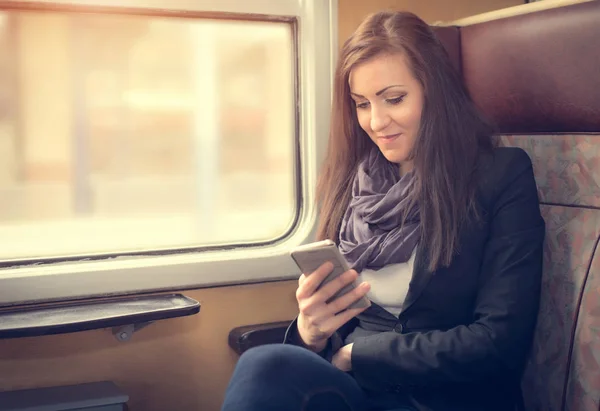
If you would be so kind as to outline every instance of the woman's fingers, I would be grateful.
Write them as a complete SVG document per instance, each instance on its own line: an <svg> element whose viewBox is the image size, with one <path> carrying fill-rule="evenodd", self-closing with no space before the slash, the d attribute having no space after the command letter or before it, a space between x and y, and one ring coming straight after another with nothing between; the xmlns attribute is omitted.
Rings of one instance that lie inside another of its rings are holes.
<svg viewBox="0 0 600 411"><path fill-rule="evenodd" d="M346 310L331 317L327 320L320 324L319 329L321 331L329 336L330 336L341 327L353 318L367 309L368 307L363 308L354 308Z"/></svg>
<svg viewBox="0 0 600 411"><path fill-rule="evenodd" d="M349 270L340 275L336 278L325 285L316 293L314 297L318 300L323 302L327 301L337 293L341 289L354 281L358 278L357 272L353 270Z"/></svg>
<svg viewBox="0 0 600 411"><path fill-rule="evenodd" d="M335 312L330 313L325 303L341 289L354 281L357 277L357 273L351 270L344 273L328 283L316 292L310 296L305 298L299 298L302 294L301 290L310 279L312 275L298 288L297 295L300 311L305 314L318 316L320 318L335 314Z"/></svg>
<svg viewBox="0 0 600 411"><path fill-rule="evenodd" d="M326 322L328 319L345 310L352 304L367 294L370 289L370 284L363 282L351 291L339 297L325 305L316 312L312 313L315 322ZM361 310L357 313L363 312Z"/></svg>
<svg viewBox="0 0 600 411"><path fill-rule="evenodd" d="M315 291L322 282L333 269L333 263L327 262L322 265L316 270L312 273L306 276L302 281L297 290L296 295L297 300L299 301L303 299L311 297ZM302 275L300 278L302 279Z"/></svg>
<svg viewBox="0 0 600 411"><path fill-rule="evenodd" d="M368 293L370 289L370 284L363 282L349 292L343 295L338 297L332 301L327 304L327 314L332 316L346 309L352 304L357 301Z"/></svg>
<svg viewBox="0 0 600 411"><path fill-rule="evenodd" d="M302 319L301 323L306 335L312 340L331 336L334 332L351 319L365 310L367 308L360 308L346 309L353 303L367 294L371 287L366 283L362 283L354 289L330 302L326 303L343 288L354 282L359 275L353 270L349 270L326 284L317 291L320 285L333 269L333 264L325 263L312 273L301 275L298 280L299 284L296 294Z"/></svg>

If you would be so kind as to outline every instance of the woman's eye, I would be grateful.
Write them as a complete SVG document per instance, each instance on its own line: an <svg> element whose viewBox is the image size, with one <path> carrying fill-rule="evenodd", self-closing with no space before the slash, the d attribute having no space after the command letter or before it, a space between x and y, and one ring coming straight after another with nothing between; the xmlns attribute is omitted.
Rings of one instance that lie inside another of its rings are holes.
<svg viewBox="0 0 600 411"><path fill-rule="evenodd" d="M356 102L356 107L359 109L363 109L368 107L369 103L367 102Z"/></svg>
<svg viewBox="0 0 600 411"><path fill-rule="evenodd" d="M390 104L391 104L395 105L398 104L403 101L403 100L405 96L401 96L399 97L385 100Z"/></svg>

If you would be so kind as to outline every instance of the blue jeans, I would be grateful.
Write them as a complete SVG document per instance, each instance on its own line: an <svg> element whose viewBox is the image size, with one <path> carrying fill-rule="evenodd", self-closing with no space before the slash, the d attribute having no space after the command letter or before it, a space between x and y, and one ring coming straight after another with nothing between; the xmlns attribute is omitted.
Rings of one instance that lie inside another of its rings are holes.
<svg viewBox="0 0 600 411"><path fill-rule="evenodd" d="M221 411L414 411L411 407L402 404L401 399L391 394L387 396L383 395L370 396L361 388L352 376L341 371L316 354L298 346L278 344L262 346L250 349L241 356L228 386Z"/></svg>

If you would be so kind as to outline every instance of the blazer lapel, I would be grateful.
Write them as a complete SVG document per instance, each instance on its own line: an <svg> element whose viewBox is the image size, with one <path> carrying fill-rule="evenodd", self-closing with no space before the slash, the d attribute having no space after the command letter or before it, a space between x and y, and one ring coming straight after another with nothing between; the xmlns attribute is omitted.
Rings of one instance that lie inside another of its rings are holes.
<svg viewBox="0 0 600 411"><path fill-rule="evenodd" d="M428 253L424 244L423 245L419 244L417 248L417 253L415 257L415 261L407 295L403 304L400 316L414 304L421 295L424 290L431 279L433 274L428 268L429 262Z"/></svg>

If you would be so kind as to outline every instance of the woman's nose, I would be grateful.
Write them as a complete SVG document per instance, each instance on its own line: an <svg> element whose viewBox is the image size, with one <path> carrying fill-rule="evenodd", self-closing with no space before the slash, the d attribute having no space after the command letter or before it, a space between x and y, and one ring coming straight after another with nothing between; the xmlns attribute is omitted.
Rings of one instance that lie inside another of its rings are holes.
<svg viewBox="0 0 600 411"><path fill-rule="evenodd" d="M378 132L383 130L391 123L391 118L387 112L387 110L374 107L372 107L371 112L371 120L370 122L371 128L374 132Z"/></svg>

